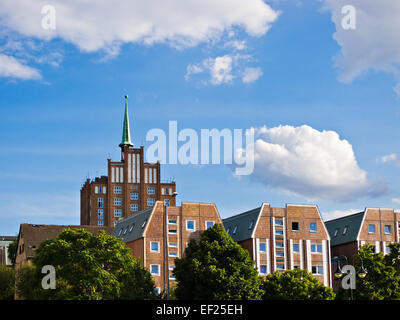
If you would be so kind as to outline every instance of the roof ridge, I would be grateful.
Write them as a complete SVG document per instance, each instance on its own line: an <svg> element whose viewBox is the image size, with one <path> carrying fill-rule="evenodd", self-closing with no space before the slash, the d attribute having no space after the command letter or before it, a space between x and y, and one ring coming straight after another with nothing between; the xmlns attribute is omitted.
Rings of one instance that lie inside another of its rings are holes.
<svg viewBox="0 0 400 320"><path fill-rule="evenodd" d="M229 217L221 220L225 221L231 219L232 219L244 216L248 214L254 213L254 211L259 210L260 212L261 208L262 207L258 207L253 209L234 215Z"/></svg>
<svg viewBox="0 0 400 320"><path fill-rule="evenodd" d="M363 214L365 213L365 210L363 211L351 214L341 217L329 220L323 221L326 223L327 223L339 220L346 219L346 218L350 218L356 215Z"/></svg>

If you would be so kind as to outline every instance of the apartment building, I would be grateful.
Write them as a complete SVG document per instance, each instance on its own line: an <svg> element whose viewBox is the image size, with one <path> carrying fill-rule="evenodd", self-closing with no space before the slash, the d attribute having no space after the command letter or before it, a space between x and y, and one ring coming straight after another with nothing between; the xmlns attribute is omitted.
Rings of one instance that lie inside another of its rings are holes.
<svg viewBox="0 0 400 320"><path fill-rule="evenodd" d="M172 274L174 267L174 259L182 257L188 243L192 239L199 240L202 232L215 224L223 224L215 204L205 203L182 202L180 207L174 206L165 206L162 201L157 201L154 207L146 209L134 215L132 215L118 221L114 229L113 235L122 239L131 250L133 255L141 260L146 269L148 269L153 277L158 292L166 290L168 286L172 288L175 280Z"/></svg>
<svg viewBox="0 0 400 320"><path fill-rule="evenodd" d="M228 234L244 248L248 250L258 269L260 275L265 276L274 271L283 271L297 267L308 270L326 286L332 286L330 264L330 237L321 217L318 207L314 205L305 205L287 204L285 208L272 208L269 203L263 203L261 207L224 219L223 224Z"/></svg>
<svg viewBox="0 0 400 320"><path fill-rule="evenodd" d="M327 221L325 223L331 238L332 257L343 255L348 258L349 263L353 264L353 258L357 253L361 245L368 244L373 245L376 253L381 252L385 254L390 252L388 245L393 242L399 242L399 229L400 213L393 210L395 209L375 208L367 208L363 211L340 218Z"/></svg>
<svg viewBox="0 0 400 320"><path fill-rule="evenodd" d="M21 223L17 240L17 253L16 257L15 266L17 269L23 265L30 265L35 255L35 251L44 240L56 238L64 229L69 228L84 229L89 232L96 234L101 230L103 230L108 234L112 235L113 228L107 227L85 226L59 225L22 224Z"/></svg>
<svg viewBox="0 0 400 320"><path fill-rule="evenodd" d="M170 205L175 207L175 198L176 186L175 181L171 181L161 182L161 172L160 163L150 163L144 162L144 147L134 148L131 140L128 111L127 96L125 96L125 112L123 126L122 142L118 145L121 149L121 161L112 161L108 158L108 175L97 177L93 179L87 179L81 189L81 198L80 221L81 225L108 226L114 226L121 217L126 217L153 206L157 200L161 200L166 206Z"/></svg>

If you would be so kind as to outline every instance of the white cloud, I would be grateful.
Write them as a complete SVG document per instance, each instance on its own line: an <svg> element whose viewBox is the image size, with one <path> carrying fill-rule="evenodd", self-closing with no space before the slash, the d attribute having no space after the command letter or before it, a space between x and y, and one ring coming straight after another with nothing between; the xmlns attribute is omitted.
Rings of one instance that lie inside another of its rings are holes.
<svg viewBox="0 0 400 320"><path fill-rule="evenodd" d="M358 166L352 146L348 141L340 139L339 135L333 131L319 131L307 125L296 127L286 125L273 128L264 127L255 129L254 160L254 171L250 178L265 185L282 190L286 193L306 198L311 201L324 199L329 200L347 201L364 196L378 196L387 192L385 181L371 183L367 178L367 173Z"/></svg>
<svg viewBox="0 0 400 320"><path fill-rule="evenodd" d="M231 47L236 50L238 51L245 50L247 48L247 44L245 40L232 40L225 43L225 47Z"/></svg>
<svg viewBox="0 0 400 320"><path fill-rule="evenodd" d="M400 158L399 160L397 154L393 153L391 154L385 155L378 159L378 163L379 162L386 164L384 163L393 163L398 166L400 166Z"/></svg>
<svg viewBox="0 0 400 320"><path fill-rule="evenodd" d="M235 78L241 77L244 83L250 83L256 81L262 74L261 68L252 68L246 67L247 62L252 61L252 56L245 54L229 54L213 58L208 58L199 63L188 65L185 77L186 81L190 79L192 75L199 74L205 74L209 79L203 81L203 83L210 83L214 85L226 84L227 83L232 83Z"/></svg>
<svg viewBox="0 0 400 320"><path fill-rule="evenodd" d="M13 57L5 55L0 53L0 77L5 77L25 80L32 79L40 79L41 77L40 73L38 70L28 66L24 64L20 61Z"/></svg>
<svg viewBox="0 0 400 320"><path fill-rule="evenodd" d="M244 83L251 83L257 80L261 77L263 73L261 69L262 68L256 67L258 68L246 68L243 74L242 81Z"/></svg>
<svg viewBox="0 0 400 320"><path fill-rule="evenodd" d="M29 0L3 0L0 9L0 20L3 26L16 31L23 35L48 40L59 37L68 42L72 43L84 51L94 51L106 48L110 46L114 47L124 43L136 42L148 44L159 43L168 43L175 46L191 46L218 37L224 32L236 27L243 28L245 32L252 36L260 36L265 34L279 14L262 0L194 0L190 1L180 0L161 1L151 0L144 2L140 0L124 0L114 1L102 0L92 1L68 0L55 0L50 3L55 8L56 18L56 30L46 30L42 28L41 23L42 16L41 10L44 5L48 5L48 0L33 1Z"/></svg>
<svg viewBox="0 0 400 320"><path fill-rule="evenodd" d="M393 198L392 201L393 202L397 204L400 204L400 198Z"/></svg>
<svg viewBox="0 0 400 320"><path fill-rule="evenodd" d="M370 70L389 72L395 75L398 80L400 80L399 74L400 52L400 30L399 26L400 16L400 1L386 0L354 0L350 2L346 0L324 0L324 7L332 13L331 19L336 26L336 31L333 36L341 48L341 52L336 58L336 64L340 71L339 80L343 82L351 82L356 78ZM345 14L342 14L342 7L351 4L356 10L356 29L352 30L345 30L342 26L342 20Z"/></svg>
<svg viewBox="0 0 400 320"><path fill-rule="evenodd" d="M360 212L361 212L365 209L360 210L358 209L348 209L344 210L336 210L325 212L322 213L322 214L324 221L326 221L344 217L346 216Z"/></svg>

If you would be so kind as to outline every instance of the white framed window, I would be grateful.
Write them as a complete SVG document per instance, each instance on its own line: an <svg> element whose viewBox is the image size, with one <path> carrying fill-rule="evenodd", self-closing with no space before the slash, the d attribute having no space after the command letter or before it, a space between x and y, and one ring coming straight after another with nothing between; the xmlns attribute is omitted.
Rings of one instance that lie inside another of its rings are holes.
<svg viewBox="0 0 400 320"><path fill-rule="evenodd" d="M103 214L103 209L98 209L98 219L102 220L104 215Z"/></svg>
<svg viewBox="0 0 400 320"><path fill-rule="evenodd" d="M177 225L177 220L175 219L168 219L168 224L175 225Z"/></svg>
<svg viewBox="0 0 400 320"><path fill-rule="evenodd" d="M168 253L169 257L178 257L178 253L176 252L171 252L171 251Z"/></svg>
<svg viewBox="0 0 400 320"><path fill-rule="evenodd" d="M95 194L98 194L99 192L99 187L97 186L95 186Z"/></svg>
<svg viewBox="0 0 400 320"><path fill-rule="evenodd" d="M175 276L172 274L174 273L172 273L175 268L175 266L173 265L171 266L169 266L170 276L169 274L169 279L172 280L176 280Z"/></svg>
<svg viewBox="0 0 400 320"><path fill-rule="evenodd" d="M322 245L320 244L311 244L311 252L314 253L322 253Z"/></svg>
<svg viewBox="0 0 400 320"><path fill-rule="evenodd" d="M376 232L376 228L375 224L369 224L368 227L368 233L371 234L375 234Z"/></svg>
<svg viewBox="0 0 400 320"><path fill-rule="evenodd" d="M117 206L123 205L122 204L122 198L114 198L113 200L113 204Z"/></svg>
<svg viewBox="0 0 400 320"><path fill-rule="evenodd" d="M285 265L281 263L279 264L277 264L276 267L277 270L285 270Z"/></svg>
<svg viewBox="0 0 400 320"><path fill-rule="evenodd" d="M150 206L154 206L155 202L155 199L153 198L148 198L147 201L147 206L152 207Z"/></svg>
<svg viewBox="0 0 400 320"><path fill-rule="evenodd" d="M292 249L294 253L298 253L300 252L300 248L298 243L293 243Z"/></svg>
<svg viewBox="0 0 400 320"><path fill-rule="evenodd" d="M114 217L122 217L122 210L120 209L114 209Z"/></svg>
<svg viewBox="0 0 400 320"><path fill-rule="evenodd" d="M98 208L103 208L103 198L98 198L97 200Z"/></svg>
<svg viewBox="0 0 400 320"><path fill-rule="evenodd" d="M158 264L151 264L150 267L150 272L152 276L160 276L160 265Z"/></svg>
<svg viewBox="0 0 400 320"><path fill-rule="evenodd" d="M138 200L138 193L136 192L131 192L130 195L130 200Z"/></svg>
<svg viewBox="0 0 400 320"><path fill-rule="evenodd" d="M119 221L114 221L114 228L118 222Z"/></svg>
<svg viewBox="0 0 400 320"><path fill-rule="evenodd" d="M177 230L175 229L169 229L168 232L168 234L175 235L177 234Z"/></svg>
<svg viewBox="0 0 400 320"><path fill-rule="evenodd" d="M312 274L317 275L323 275L323 267L321 266L312 266Z"/></svg>
<svg viewBox="0 0 400 320"><path fill-rule="evenodd" d="M317 232L317 223L315 222L310 222L309 225L309 232L313 233Z"/></svg>
<svg viewBox="0 0 400 320"><path fill-rule="evenodd" d="M290 224L292 225L291 230L294 232L299 232L300 230L300 226L299 222L295 221L294 221Z"/></svg>
<svg viewBox="0 0 400 320"><path fill-rule="evenodd" d="M145 220L144 221L141 226L142 230L146 225L147 221L147 219Z"/></svg>
<svg viewBox="0 0 400 320"><path fill-rule="evenodd" d="M186 223L186 230L189 231L195 231L195 220L187 220Z"/></svg>
<svg viewBox="0 0 400 320"><path fill-rule="evenodd" d="M259 245L259 252L264 253L266 252L266 243L264 243L260 242Z"/></svg>
<svg viewBox="0 0 400 320"><path fill-rule="evenodd" d="M170 200L168 199L164 199L164 206L170 206Z"/></svg>
<svg viewBox="0 0 400 320"><path fill-rule="evenodd" d="M276 253L276 257L280 258L284 257L284 252L282 251L277 251Z"/></svg>
<svg viewBox="0 0 400 320"><path fill-rule="evenodd" d="M130 204L130 211L134 212L138 211L138 204Z"/></svg>
<svg viewBox="0 0 400 320"><path fill-rule="evenodd" d="M281 241L277 241L275 244L276 247L279 248L284 248L284 243Z"/></svg>
<svg viewBox="0 0 400 320"><path fill-rule="evenodd" d="M98 226L101 227L103 227L103 221L101 220L98 221Z"/></svg>
<svg viewBox="0 0 400 320"><path fill-rule="evenodd" d="M214 221L207 221L206 220L205 225L206 231L209 227L210 228L214 226Z"/></svg>
<svg viewBox="0 0 400 320"><path fill-rule="evenodd" d="M267 266L265 265L260 265L259 269L259 273L263 275L266 275L267 273Z"/></svg>
<svg viewBox="0 0 400 320"><path fill-rule="evenodd" d="M114 194L122 194L122 187L120 186L114 186L113 189Z"/></svg>
<svg viewBox="0 0 400 320"><path fill-rule="evenodd" d="M392 233L392 226L390 225L384 225L384 234L389 235L393 234Z"/></svg>
<svg viewBox="0 0 400 320"><path fill-rule="evenodd" d="M155 193L155 188L153 187L148 187L147 190L147 194L150 195L154 195Z"/></svg>
<svg viewBox="0 0 400 320"><path fill-rule="evenodd" d="M176 242L170 242L169 241L168 246L172 248L177 248L178 246Z"/></svg>
<svg viewBox="0 0 400 320"><path fill-rule="evenodd" d="M160 247L159 242L153 241L152 241L150 243L150 252L156 253L160 253Z"/></svg>
<svg viewBox="0 0 400 320"><path fill-rule="evenodd" d="M283 235L283 233L284 235L283 230L277 230L279 229L275 230L275 234L278 235Z"/></svg>
<svg viewBox="0 0 400 320"><path fill-rule="evenodd" d="M275 225L279 226L283 226L283 220L275 220Z"/></svg>

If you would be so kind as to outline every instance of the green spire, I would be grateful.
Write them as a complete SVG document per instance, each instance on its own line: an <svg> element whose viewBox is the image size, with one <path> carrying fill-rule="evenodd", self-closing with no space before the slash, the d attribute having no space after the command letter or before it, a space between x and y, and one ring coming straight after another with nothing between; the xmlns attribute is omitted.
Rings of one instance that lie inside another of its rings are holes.
<svg viewBox="0 0 400 320"><path fill-rule="evenodd" d="M128 108L128 102L127 104L128 95L125 95L125 111L123 129L122 140L119 146L121 147L125 145L132 146L133 146L133 143L131 142L130 133L129 123Z"/></svg>

